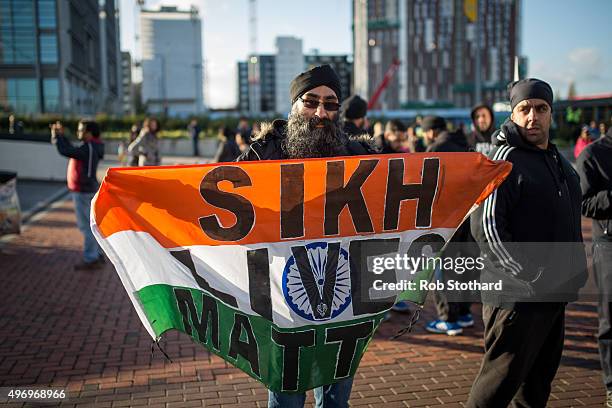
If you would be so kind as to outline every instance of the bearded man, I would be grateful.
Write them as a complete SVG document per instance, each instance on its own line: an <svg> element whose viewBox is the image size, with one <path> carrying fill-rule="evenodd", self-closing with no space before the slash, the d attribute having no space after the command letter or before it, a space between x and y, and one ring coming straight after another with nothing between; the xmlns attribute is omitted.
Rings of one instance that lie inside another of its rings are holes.
<svg viewBox="0 0 612 408"><path fill-rule="evenodd" d="M299 159L372 154L376 152L373 142L365 135L356 140L347 136L340 121L338 112L341 106L341 87L339 77L330 65L322 65L300 74L291 82L290 91L292 107L287 121L278 119L269 124L262 124L261 130L250 145L236 161ZM353 378L349 377L332 384L316 388L314 392L317 407L347 407L351 391ZM268 407L304 407L305 393L286 393L269 391Z"/></svg>

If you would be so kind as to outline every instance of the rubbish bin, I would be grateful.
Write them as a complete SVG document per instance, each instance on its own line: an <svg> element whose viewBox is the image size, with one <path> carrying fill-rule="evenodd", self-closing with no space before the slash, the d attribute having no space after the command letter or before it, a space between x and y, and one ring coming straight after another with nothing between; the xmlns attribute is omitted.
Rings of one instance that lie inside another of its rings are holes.
<svg viewBox="0 0 612 408"><path fill-rule="evenodd" d="M17 173L8 171L0 171L0 236L10 234L17 234L20 232L21 220L21 215L16 186L17 178Z"/></svg>

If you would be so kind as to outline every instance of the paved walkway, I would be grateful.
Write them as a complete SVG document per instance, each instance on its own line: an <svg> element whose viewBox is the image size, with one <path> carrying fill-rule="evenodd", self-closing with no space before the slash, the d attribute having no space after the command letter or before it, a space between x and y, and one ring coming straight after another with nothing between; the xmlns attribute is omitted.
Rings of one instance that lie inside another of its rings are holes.
<svg viewBox="0 0 612 408"><path fill-rule="evenodd" d="M95 272L74 272L71 265L79 260L81 237L76 227L71 201L60 201L47 213L36 217L22 235L0 247L0 386L37 384L66 387L71 398L61 406L121 407L126 406L172 407L266 407L267 391L263 386L191 341L186 335L175 332L168 334L165 349L173 361L167 361L158 350L151 356L151 340L139 320L112 266ZM433 306L428 304L415 331L394 341L388 339L401 327L403 316L397 314L381 328L366 354L358 371L351 399L352 406L391 407L463 406L480 363L482 347L482 324L480 320L480 307L476 308L477 325L462 336L452 337L427 334L422 324L433 317ZM583 303L569 306L567 317L567 336L562 363L553 385L549 407L602 407L604 395L595 338L597 320L594 304ZM585 235L590 236L586 222Z"/></svg>

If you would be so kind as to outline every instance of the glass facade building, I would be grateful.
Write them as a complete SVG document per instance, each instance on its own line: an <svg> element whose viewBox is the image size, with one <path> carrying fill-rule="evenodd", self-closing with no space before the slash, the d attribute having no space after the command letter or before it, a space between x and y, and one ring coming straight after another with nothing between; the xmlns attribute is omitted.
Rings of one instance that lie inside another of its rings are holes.
<svg viewBox="0 0 612 408"><path fill-rule="evenodd" d="M89 114L108 109L108 101L119 97L119 51L117 23L118 18L114 0L0 0L0 112L12 112L20 114L59 113ZM101 49L101 35L105 36L106 50ZM106 75L103 79L102 70Z"/></svg>

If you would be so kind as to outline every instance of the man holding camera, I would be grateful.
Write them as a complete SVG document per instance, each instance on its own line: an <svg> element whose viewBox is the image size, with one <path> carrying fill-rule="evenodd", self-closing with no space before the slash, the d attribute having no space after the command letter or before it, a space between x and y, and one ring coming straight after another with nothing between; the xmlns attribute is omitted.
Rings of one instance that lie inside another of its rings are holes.
<svg viewBox="0 0 612 408"><path fill-rule="evenodd" d="M65 137L62 124L58 122L50 125L51 131L51 141L56 147L59 153L69 159L67 171L67 184L73 199L78 227L84 238L83 260L74 266L74 270L93 270L99 268L104 262L100 248L91 230L89 221L91 206L91 202L99 187L96 175L98 163L104 156L104 145L100 138L100 127L95 121L81 120L78 125L77 136L81 143L75 146Z"/></svg>

